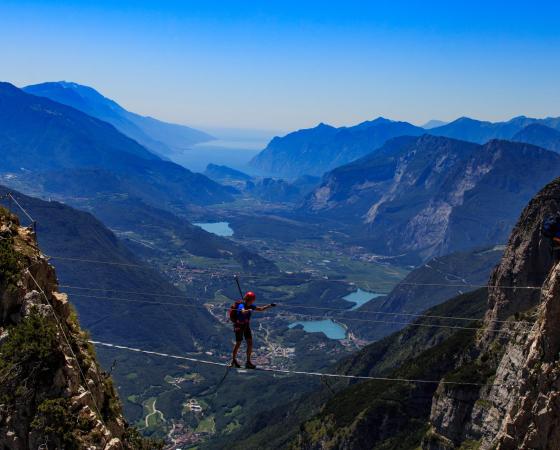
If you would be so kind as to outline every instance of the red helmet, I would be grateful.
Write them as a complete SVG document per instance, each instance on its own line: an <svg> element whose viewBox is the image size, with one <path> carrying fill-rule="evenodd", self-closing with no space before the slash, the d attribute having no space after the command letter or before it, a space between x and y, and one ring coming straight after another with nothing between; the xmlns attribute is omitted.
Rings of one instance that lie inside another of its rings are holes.
<svg viewBox="0 0 560 450"><path fill-rule="evenodd" d="M255 292L249 291L245 294L244 299L244 300L249 301L254 301L256 298Z"/></svg>

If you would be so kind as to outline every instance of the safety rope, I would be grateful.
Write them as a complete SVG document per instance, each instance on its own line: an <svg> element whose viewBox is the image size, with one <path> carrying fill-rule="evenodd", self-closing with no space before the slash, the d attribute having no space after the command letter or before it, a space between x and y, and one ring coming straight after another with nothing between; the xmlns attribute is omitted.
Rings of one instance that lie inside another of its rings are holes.
<svg viewBox="0 0 560 450"><path fill-rule="evenodd" d="M313 372L263 367L258 367L255 369L232 369L243 372L248 371L278 373L290 375L302 375L320 377L366 380L415 383L456 385L462 385L483 387L488 386L488 387L499 386L498 384L491 384L468 382L437 380L413 379L393 377L383 377L365 376L318 372ZM187 361L214 366L229 367L228 363L205 360L191 357L147 350L104 342L92 340L90 342L95 345L111 348L167 358Z"/></svg>
<svg viewBox="0 0 560 450"><path fill-rule="evenodd" d="M433 287L462 287L485 288L490 289L494 288L507 289L513 289L542 290L542 287L536 286L522 286L500 285L477 284L471 283L457 283L453 284L447 283L420 283L401 281L395 286L402 285L414 286ZM145 269L150 268L145 264L137 264L121 263L110 261L93 260L70 257L55 256L51 255L45 255L51 259L66 260L79 262L83 262L95 264L102 264L117 265L131 267L137 267ZM345 280L327 280L322 278L317 280L334 282L338 283L345 282ZM262 276L251 276L243 275L244 278L262 278Z"/></svg>
<svg viewBox="0 0 560 450"><path fill-rule="evenodd" d="M28 212L17 200L12 194L12 193L8 192L8 193L0 197L0 199L7 199L13 201L25 215L30 221L34 231L36 231L36 226L37 222L31 216Z"/></svg>
<svg viewBox="0 0 560 450"><path fill-rule="evenodd" d="M434 324L396 321L391 321L376 319L369 319L351 318L340 316L331 316L323 315L323 316L300 313L290 311L289 313L278 312L278 315L286 314L300 316L304 318L312 318L326 320L353 321L379 323L424 327L443 328L459 330L469 330L476 331L482 329L478 327L456 326L452 325ZM192 308L199 308L202 306L168 302L156 302L115 297L94 296L82 294L72 294L72 297L106 300L113 300L119 302L146 304L160 306L172 306ZM500 329L491 329L487 331L507 334L510 333L516 334L518 333L522 334L526 331L516 331ZM519 321L497 321L512 325L521 324L526 326L531 324L531 322ZM230 308L223 308L224 312Z"/></svg>
<svg viewBox="0 0 560 450"><path fill-rule="evenodd" d="M403 316L421 318L446 319L452 320L475 321L481 320L478 318L454 316L448 316L424 314L418 313L390 312L371 310L364 310L322 307L299 304L295 304L287 302L282 306L295 307L303 309L308 309L330 311L341 313L349 313L370 314L396 316ZM126 294L141 295L156 297L175 298L197 302L201 299L211 301L215 300L211 298L200 298L188 297L184 295L163 294L152 292L144 292L120 290L116 289L92 288L60 284L60 288L122 293ZM126 301L132 301L132 299L124 299L119 297L115 297L88 295L72 293L72 296L105 299L116 299ZM199 307L199 304L194 305L168 302L161 302L146 302L147 303L160 304L190 307ZM499 323L532 324L530 321L518 321L491 319L491 322ZM144 300L137 300L137 302L145 302ZM223 309L226 311L229 307Z"/></svg>

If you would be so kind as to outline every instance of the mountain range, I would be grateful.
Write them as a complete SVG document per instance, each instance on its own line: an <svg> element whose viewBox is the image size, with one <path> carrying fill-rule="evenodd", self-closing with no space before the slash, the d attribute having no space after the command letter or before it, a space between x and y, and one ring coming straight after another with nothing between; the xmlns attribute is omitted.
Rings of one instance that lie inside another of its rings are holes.
<svg viewBox="0 0 560 450"><path fill-rule="evenodd" d="M41 97L45 97L57 102L74 108L100 120L111 124L121 132L160 156L169 157L188 148L197 143L213 140L214 138L206 133L186 126L161 121L151 117L143 116L126 110L115 101L105 97L93 88L71 82L59 81L61 82L48 82L27 86L22 88L25 92Z"/></svg>
<svg viewBox="0 0 560 450"><path fill-rule="evenodd" d="M391 138L404 135L420 135L425 133L424 129L405 122L395 122L381 117L371 121L367 121L355 126L337 128L321 123L315 128L296 131L285 136L273 138L266 148L250 161L250 165L253 169L263 173L293 178L302 175L310 175L319 176L327 171L356 159L378 148Z"/></svg>
<svg viewBox="0 0 560 450"><path fill-rule="evenodd" d="M275 137L250 163L251 169L270 175L292 178L306 174L319 176L337 167L351 162L376 150L392 138L402 136L418 136L426 133L482 144L494 139L511 140L534 144L556 152L560 146L560 136L555 132L560 132L560 118L535 119L521 116L506 122L489 122L463 117L446 124L432 122L421 128L406 122L398 122L380 118L351 127L336 128L322 123L315 128L296 131L283 137Z"/></svg>
<svg viewBox="0 0 560 450"><path fill-rule="evenodd" d="M483 144L493 139L500 139L511 140L526 127L530 125L536 124L557 130L560 130L560 118L551 118L539 119L520 116L504 122L497 122L481 121L466 117L462 117L454 121L442 126L430 129L429 133L435 135L448 137Z"/></svg>
<svg viewBox="0 0 560 450"><path fill-rule="evenodd" d="M45 98L29 94L8 83L0 83L0 145L3 157L0 163L0 173L9 174L4 180L17 188L25 184L27 192L71 198L94 198L105 195L126 195L143 199L146 203L165 208L183 211L188 206L217 203L231 200L231 189L226 188L202 175L194 173L176 164L162 159L109 124L70 107Z"/></svg>
<svg viewBox="0 0 560 450"><path fill-rule="evenodd" d="M448 122L443 121L435 119L432 119L422 125L422 128L426 129L426 130L438 127L440 127L447 124Z"/></svg>
<svg viewBox="0 0 560 450"><path fill-rule="evenodd" d="M456 251L504 243L523 205L536 193L543 183L560 175L560 155L528 144L494 140L482 145L441 137L426 135L419 137L402 137L391 140L380 149L361 159L326 174L321 185L308 198L301 211L345 223L353 230L351 239L366 244L372 251L387 255L415 257L424 260Z"/></svg>
<svg viewBox="0 0 560 450"><path fill-rule="evenodd" d="M326 235L337 242L332 258L345 257L345 243L366 257L389 256L394 262L419 265L389 294L359 308L358 314L383 321L388 314L410 314L398 324L357 325L351 329L359 337L379 340L335 364L337 340L331 346L299 329L285 329L290 315L261 322L260 330L268 347L271 330L284 346L289 336L307 336L317 354L326 353L329 361L316 369L313 356L297 362L296 369L318 371L326 365L340 375L381 376L387 378L360 383L343 379L309 394L309 386L291 375L274 377L274 387L260 386L262 396L247 398L246 392L263 373L236 373L230 379L237 388L221 394L200 383L213 368L192 368L192 391L223 409L224 417L213 424L225 428L219 439L207 445L222 447L233 438L232 448L388 448L465 449L523 442L529 447L544 435L560 445L555 411L559 338L557 326L560 271L555 266L550 242L541 234L542 219L557 211L560 181L552 182L517 218L523 206L546 182L560 175L560 120L519 117L507 122L493 123L464 118L429 130L381 118L352 127L335 128L324 124L274 139L251 163L256 170L289 178L253 177L224 166L209 166L205 174L196 174L163 158L180 149L191 130L134 115L90 88L69 83L46 83L21 90L5 82L0 87L0 179L33 194L65 200L66 204L14 193L18 201L37 221L37 235L42 248L57 265L60 289L70 292L82 322L96 339L170 353L229 351L229 334L203 304L207 300L238 295L232 282L223 290L221 277L239 268L257 277L280 273L274 263L243 247L244 237L259 238L258 249L281 236L280 242L311 241L300 252L308 258L319 256ZM142 369L136 360L118 371L131 396L141 391L148 404L129 399L126 408L137 419L144 418L144 406L155 410L162 384L172 384L185 372L163 371L164 361ZM303 289L294 283L300 274L292 274L295 305L307 305L319 311L336 303L351 288L333 279L310 280ZM12 269L5 239L31 243L27 253L37 255L34 232L14 227L2 208L0 212L3 274ZM227 219L235 230L235 241L209 234L186 220L195 210L198 214L233 215ZM169 281L185 255L199 267L200 279L188 284L188 295ZM183 417L185 393L179 385L160 405L168 418ZM43 256L37 275L49 294L58 282ZM270 280L258 290L266 298L286 298L280 280ZM485 281L513 228L508 247L489 281L493 288L464 293ZM293 203L255 210L256 200ZM240 406L244 423L223 419ZM240 199L229 210L205 206ZM20 293L24 302L33 297L15 289L6 291L7 298ZM427 308L432 308L405 328L387 337ZM112 361L103 350L99 354L107 367ZM431 380L426 383L402 383L402 379ZM291 209L304 195L305 199L295 212ZM530 336L524 331L527 323L534 325ZM297 340L289 344L300 357ZM0 196L9 190L0 185Z"/></svg>

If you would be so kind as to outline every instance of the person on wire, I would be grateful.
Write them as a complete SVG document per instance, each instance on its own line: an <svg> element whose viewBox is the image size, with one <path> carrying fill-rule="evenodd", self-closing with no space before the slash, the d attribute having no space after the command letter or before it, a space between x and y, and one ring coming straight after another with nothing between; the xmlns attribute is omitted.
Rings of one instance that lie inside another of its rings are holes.
<svg viewBox="0 0 560 450"><path fill-rule="evenodd" d="M261 312L277 305L273 303L263 306L257 306L254 304L256 299L256 294L250 291L244 295L243 299L235 302L230 309L230 318L233 322L235 337L235 344L233 350L231 367L241 368L237 360L237 354L244 338L246 341L247 347L246 351L247 357L245 367L248 369L255 369L256 367L251 361L252 350L253 346L252 335L250 324L251 315L253 311Z"/></svg>

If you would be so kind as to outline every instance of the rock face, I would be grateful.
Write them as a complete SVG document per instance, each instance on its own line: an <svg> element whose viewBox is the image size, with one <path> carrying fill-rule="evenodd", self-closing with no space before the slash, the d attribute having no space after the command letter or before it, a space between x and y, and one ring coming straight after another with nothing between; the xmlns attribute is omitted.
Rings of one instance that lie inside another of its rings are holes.
<svg viewBox="0 0 560 450"><path fill-rule="evenodd" d="M482 330L477 337L476 350L477 355L486 355L489 376L488 383L492 385L478 391L459 387L450 388L440 385L433 400L430 421L431 429L424 441L424 448L441 449L455 448L466 442L476 443L480 449L560 449L560 327L560 265L554 260L550 240L541 234L541 225L544 218L560 210L560 180L557 179L540 192L524 211L512 234L501 264L495 270L490 281L489 306ZM507 326L513 331L507 334L495 331ZM500 321L517 318L514 326Z"/></svg>
<svg viewBox="0 0 560 450"><path fill-rule="evenodd" d="M125 422L111 379L98 366L93 348L89 344L87 335L81 330L75 314L65 294L57 293L57 279L54 269L38 249L33 231L20 227L16 217L0 208L0 448L19 450L43 448L61 448L118 449L149 448Z"/></svg>
<svg viewBox="0 0 560 450"><path fill-rule="evenodd" d="M355 227L355 239L370 247L372 251L383 254L427 260L432 257L477 247L485 247L505 242L521 210L542 186L544 181L552 180L560 174L560 155L530 145L505 141L491 141L483 146L447 138L425 135L417 138L405 137L391 140L381 149L353 163L340 167L325 175L322 185L309 196L303 209L319 216L340 221Z"/></svg>

